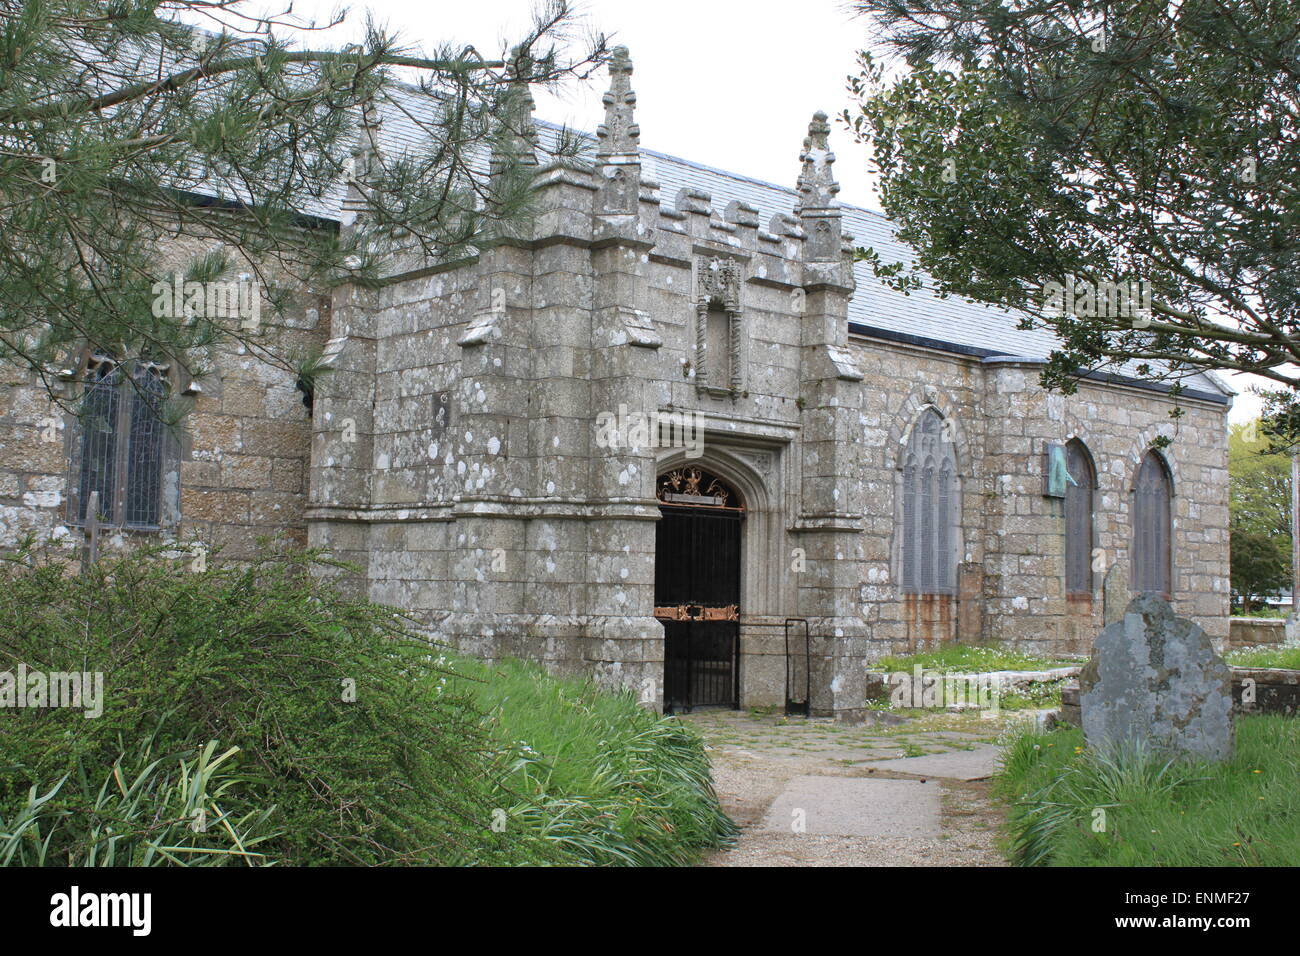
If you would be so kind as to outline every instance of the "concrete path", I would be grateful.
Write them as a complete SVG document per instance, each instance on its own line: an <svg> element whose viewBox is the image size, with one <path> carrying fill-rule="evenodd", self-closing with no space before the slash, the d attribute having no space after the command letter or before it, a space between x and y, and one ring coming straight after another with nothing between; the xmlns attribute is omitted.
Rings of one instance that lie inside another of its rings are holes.
<svg viewBox="0 0 1300 956"><path fill-rule="evenodd" d="M872 770L885 770L889 772L966 781L977 781L989 779L996 772L1000 749L994 745L982 744L970 750L958 750L935 754L878 761L871 761L856 765Z"/></svg>
<svg viewBox="0 0 1300 956"><path fill-rule="evenodd" d="M895 836L917 837L936 836L942 834L939 786L911 780L871 779L809 775L793 778L772 804L757 828L765 832L889 838Z"/></svg>
<svg viewBox="0 0 1300 956"><path fill-rule="evenodd" d="M743 829L735 848L712 855L707 866L996 866L1006 863L994 845L1001 814L988 796L986 779L995 770L998 750L993 741L1004 726L972 715L933 714L892 725L845 726L826 721L719 710L685 717L707 737L717 786L723 805Z"/></svg>

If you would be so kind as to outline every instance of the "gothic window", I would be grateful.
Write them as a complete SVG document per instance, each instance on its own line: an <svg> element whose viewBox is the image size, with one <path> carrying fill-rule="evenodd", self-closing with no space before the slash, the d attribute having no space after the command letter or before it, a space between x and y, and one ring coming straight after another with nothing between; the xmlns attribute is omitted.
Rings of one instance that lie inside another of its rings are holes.
<svg viewBox="0 0 1300 956"><path fill-rule="evenodd" d="M902 478L902 580L904 592L913 593L951 593L955 592L956 498L956 466L952 443L943 426L943 418L932 409L926 409L915 423L906 447Z"/></svg>
<svg viewBox="0 0 1300 956"><path fill-rule="evenodd" d="M169 438L161 413L170 388L165 365L143 359L124 363L100 351L89 356L84 373L84 389L78 409L74 445L73 486L71 500L74 521L84 524L92 494L98 494L97 512L104 524L148 528L160 525L163 488L162 475Z"/></svg>
<svg viewBox="0 0 1300 956"><path fill-rule="evenodd" d="M1134 492L1133 513L1132 586L1135 593L1159 593L1167 598L1171 595L1171 514L1172 480L1167 466L1161 454L1153 449L1144 456L1138 471Z"/></svg>
<svg viewBox="0 0 1300 956"><path fill-rule="evenodd" d="M1065 567L1066 589L1068 594L1091 594L1094 589L1092 558L1094 543L1093 523L1095 472L1088 449L1076 438L1065 445L1066 465L1070 479L1066 484L1066 493L1064 501L1065 523Z"/></svg>

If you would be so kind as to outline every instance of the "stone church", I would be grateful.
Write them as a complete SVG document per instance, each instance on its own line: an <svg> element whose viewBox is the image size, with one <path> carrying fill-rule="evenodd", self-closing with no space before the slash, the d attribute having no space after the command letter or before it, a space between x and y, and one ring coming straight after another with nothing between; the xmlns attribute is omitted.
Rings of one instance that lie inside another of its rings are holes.
<svg viewBox="0 0 1300 956"><path fill-rule="evenodd" d="M592 159L537 166L537 214L528 231L460 262L394 262L393 281L377 291L345 287L271 330L285 344L319 344L328 362L308 411L290 376L246 353L234 353L207 379L169 384L194 398L177 443L150 436L130 397L114 398L115 376L167 373L116 366L114 357L82 356L65 373L67 393L103 388L101 428L57 413L33 380L9 371L0 387L0 534L7 543L28 530L79 541L91 489L98 493L107 547L161 534L201 541L235 559L256 552L258 536L279 529L358 566L349 586L411 613L436 637L486 660L517 656L633 689L647 704L678 711L705 706L783 706L851 717L864 706L864 665L884 655L961 643L997 643L1038 654L1086 653L1110 603L1135 590L1160 592L1218 639L1226 637L1229 592L1226 417L1233 392L1211 375L1185 378L1181 395L1120 369L1082 375L1076 395L1046 393L1037 380L1054 341L1044 332L1018 330L1016 315L923 290L906 297L882 285L852 251L870 245L887 261L908 258L881 214L839 202L825 114L812 117L792 190L641 148L627 51L616 54ZM369 127L376 148L398 150L409 133L398 110ZM366 211L354 192L328 213L343 228Z"/></svg>

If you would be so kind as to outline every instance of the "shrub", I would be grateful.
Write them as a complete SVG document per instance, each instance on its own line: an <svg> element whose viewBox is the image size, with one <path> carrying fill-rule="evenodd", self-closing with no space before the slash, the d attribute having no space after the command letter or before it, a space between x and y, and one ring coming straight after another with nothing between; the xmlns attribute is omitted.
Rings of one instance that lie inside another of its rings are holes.
<svg viewBox="0 0 1300 956"><path fill-rule="evenodd" d="M0 711L5 743L0 771L0 818L12 820L31 797L73 773L43 806L46 813L94 815L98 789L87 782L137 748L174 755L214 741L240 750L249 783L227 793L225 811L235 820L274 805L277 834L260 845L267 858L293 864L544 862L558 858L548 841L495 834L489 826L502 771L470 699L446 689L447 670L392 610L343 597L316 570L321 556L268 545L263 559L242 567L211 564L202 573L156 549L97 562L86 575L73 575L63 561L26 550L0 562L0 654L39 671L103 671L106 697L102 717L87 720L79 709L49 708ZM55 829L46 855L70 863L86 852L67 826Z"/></svg>
<svg viewBox="0 0 1300 956"><path fill-rule="evenodd" d="M103 714L91 720L74 708L0 708L0 862L41 865L408 864L683 864L728 841L736 829L718 805L702 740L682 722L642 708L629 693L603 693L585 681L550 678L535 667L511 662L491 667L441 654L394 610L343 596L319 570L331 566L321 555L268 544L260 561L237 567L212 559L201 573L163 548L103 559L81 576L59 558L27 549L0 561L0 658L41 672L103 672Z"/></svg>

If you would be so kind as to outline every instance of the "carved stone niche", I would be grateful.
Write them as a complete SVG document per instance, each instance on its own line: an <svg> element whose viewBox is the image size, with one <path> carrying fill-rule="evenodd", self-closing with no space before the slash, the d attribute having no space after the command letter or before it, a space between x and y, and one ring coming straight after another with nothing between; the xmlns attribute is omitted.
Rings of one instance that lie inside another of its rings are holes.
<svg viewBox="0 0 1300 956"><path fill-rule="evenodd" d="M743 377L740 297L742 276L742 263L730 257L705 255L697 258L696 270L697 356L695 382L698 390L715 395L739 396L744 386Z"/></svg>

